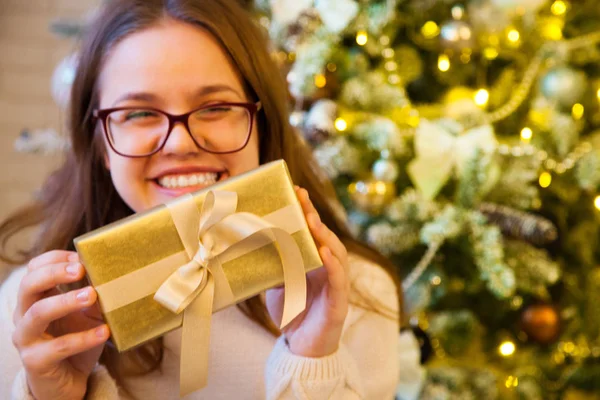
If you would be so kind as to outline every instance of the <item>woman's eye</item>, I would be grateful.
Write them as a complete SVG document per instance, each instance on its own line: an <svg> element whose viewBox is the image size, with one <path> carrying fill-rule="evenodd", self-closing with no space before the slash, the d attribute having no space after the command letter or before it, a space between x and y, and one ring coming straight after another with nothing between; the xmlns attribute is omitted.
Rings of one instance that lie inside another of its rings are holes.
<svg viewBox="0 0 600 400"><path fill-rule="evenodd" d="M223 113L227 112L231 110L231 107L225 106L216 106L218 107L213 107L203 110L203 113L208 114L214 114Z"/></svg>
<svg viewBox="0 0 600 400"><path fill-rule="evenodd" d="M146 110L137 110L131 112L127 114L125 118L126 120L139 119L150 117L155 117L156 113Z"/></svg>

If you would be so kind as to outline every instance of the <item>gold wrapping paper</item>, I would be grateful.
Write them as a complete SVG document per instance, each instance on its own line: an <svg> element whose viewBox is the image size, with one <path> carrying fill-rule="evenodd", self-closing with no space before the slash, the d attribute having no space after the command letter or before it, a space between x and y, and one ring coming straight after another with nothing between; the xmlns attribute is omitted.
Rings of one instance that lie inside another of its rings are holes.
<svg viewBox="0 0 600 400"><path fill-rule="evenodd" d="M184 246L179 236L166 206L162 205L145 212L134 215L84 235L75 239L75 246L85 267L91 284L96 287L143 268L160 260L184 251ZM197 209L201 209L207 192L220 190L233 191L238 195L237 212L250 212L260 217L270 216L270 222L285 229L288 222L278 217L277 212L292 205L297 205L297 213L302 213L286 166L283 161L275 161L242 175L234 177L193 194ZM134 302L106 312L103 305L112 299L104 299L99 293L99 302L111 331L112 340L119 351L126 351L180 327L182 323L182 314L175 314L154 300L152 294ZM237 303L255 295L269 288L283 283L282 267L277 249L272 242L258 249L222 264L222 269ZM291 235L299 247L307 272L323 265L315 244L302 215L303 226ZM232 305L223 303L216 292L213 312ZM181 266L181 260L177 260L175 267Z"/></svg>

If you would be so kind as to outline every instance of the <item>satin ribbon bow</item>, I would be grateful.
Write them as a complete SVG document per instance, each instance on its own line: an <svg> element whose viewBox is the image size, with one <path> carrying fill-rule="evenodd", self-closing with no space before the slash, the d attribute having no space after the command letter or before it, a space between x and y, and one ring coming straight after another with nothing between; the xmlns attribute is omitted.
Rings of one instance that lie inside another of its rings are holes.
<svg viewBox="0 0 600 400"><path fill-rule="evenodd" d="M289 233L250 213L236 212L238 195L234 192L220 191L209 191L206 196L202 210L198 219L198 211L191 195L187 195L172 203L167 204L190 261L171 274L155 293L154 299L168 309L177 314L183 312L181 364L180 393L182 397L207 385L210 326L215 290L232 292L223 274L219 256L228 251L235 251L244 246L257 247L256 241L264 243L275 242L282 262L285 293L284 306L281 327L283 327L303 311L306 305L306 280L302 256L296 243ZM223 277L216 283L215 275ZM233 294L229 293L229 297L233 300Z"/></svg>
<svg viewBox="0 0 600 400"><path fill-rule="evenodd" d="M425 198L430 200L434 198L451 176L454 170L460 174L466 164L478 148L487 154L493 153L498 145L491 125L483 125L461 133L463 127L458 123L451 120L439 120L436 124L422 118L414 137L416 158L408 164L408 173L414 185Z"/></svg>

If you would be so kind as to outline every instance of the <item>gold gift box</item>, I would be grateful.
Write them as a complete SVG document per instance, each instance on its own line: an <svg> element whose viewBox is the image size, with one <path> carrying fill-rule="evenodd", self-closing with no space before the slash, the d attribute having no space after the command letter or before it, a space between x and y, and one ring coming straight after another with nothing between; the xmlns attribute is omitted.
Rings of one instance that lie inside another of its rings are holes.
<svg viewBox="0 0 600 400"><path fill-rule="evenodd" d="M92 285L97 287L177 253L184 251L184 246L173 223L170 212L164 204L147 211L136 214L76 238L74 243ZM238 196L237 212L249 212L261 217L271 214L290 205L299 204L285 161L279 160L264 165L255 170L226 180L194 193L193 198L198 210L202 209L204 199L209 190L223 190L236 192ZM182 325L182 314L174 314L153 299L153 294L108 312L104 312L103 299L99 292L99 303L111 332L113 343L119 351L126 351L178 328ZM283 273L278 251L273 242L258 249L222 264L223 270L234 296L236 304L265 290L283 283ZM302 214L303 228L291 234L300 249L306 272L323 266L316 246ZM214 312L232 305L221 303L216 292ZM298 213L303 213L298 205Z"/></svg>

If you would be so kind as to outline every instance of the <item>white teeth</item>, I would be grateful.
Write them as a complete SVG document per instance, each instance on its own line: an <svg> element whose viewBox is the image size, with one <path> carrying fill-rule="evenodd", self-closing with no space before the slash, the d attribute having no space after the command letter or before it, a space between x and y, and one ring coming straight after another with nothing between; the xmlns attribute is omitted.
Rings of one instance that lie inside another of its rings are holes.
<svg viewBox="0 0 600 400"><path fill-rule="evenodd" d="M180 187L184 187L188 186L188 181L186 177L184 176L179 176L178 179L178 186Z"/></svg>
<svg viewBox="0 0 600 400"><path fill-rule="evenodd" d="M197 174L177 175L170 175L159 178L158 183L162 186L168 188L182 188L191 186L202 185L208 185L216 183L218 177L218 173L195 173Z"/></svg>

